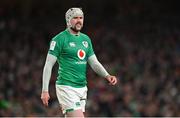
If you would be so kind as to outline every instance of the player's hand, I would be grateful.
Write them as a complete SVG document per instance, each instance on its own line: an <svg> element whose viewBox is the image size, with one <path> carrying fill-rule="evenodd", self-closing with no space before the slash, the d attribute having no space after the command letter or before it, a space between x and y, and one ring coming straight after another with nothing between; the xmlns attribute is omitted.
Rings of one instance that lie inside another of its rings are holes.
<svg viewBox="0 0 180 118"><path fill-rule="evenodd" d="M45 91L42 91L41 95L41 99L44 105L47 106L48 106L48 100L50 99L49 92Z"/></svg>
<svg viewBox="0 0 180 118"><path fill-rule="evenodd" d="M109 75L105 77L108 81L110 85L115 85L117 82L117 78L114 76Z"/></svg>

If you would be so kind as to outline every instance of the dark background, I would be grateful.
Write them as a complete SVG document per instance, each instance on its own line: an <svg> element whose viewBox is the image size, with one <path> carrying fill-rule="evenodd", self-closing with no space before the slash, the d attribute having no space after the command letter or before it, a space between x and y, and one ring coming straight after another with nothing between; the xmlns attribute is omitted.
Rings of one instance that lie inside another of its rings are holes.
<svg viewBox="0 0 180 118"><path fill-rule="evenodd" d="M85 15L84 27L82 31L91 37L93 44L94 50L99 60L108 71L110 73L117 76L119 81L117 85L112 87L102 78L97 75L89 68L87 76L88 80L88 86L89 90L86 108L86 116L120 117L127 116L131 117L160 116L180 116L180 14L180 8L177 0L111 0L109 1L101 0L15 0L1 0L0 3L0 89L0 116L62 116L55 92L55 84L57 72L57 64L55 65L50 84L50 93L51 97L49 107L44 107L40 99L42 83L42 72L47 52L51 38L66 28L65 19L65 12L71 7L82 7Z"/></svg>

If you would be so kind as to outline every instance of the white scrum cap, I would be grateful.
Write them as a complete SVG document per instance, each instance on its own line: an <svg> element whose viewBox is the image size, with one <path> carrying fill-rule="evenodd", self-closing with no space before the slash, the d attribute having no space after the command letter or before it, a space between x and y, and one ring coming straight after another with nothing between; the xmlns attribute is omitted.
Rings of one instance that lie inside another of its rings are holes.
<svg viewBox="0 0 180 118"><path fill-rule="evenodd" d="M73 17L80 16L84 17L83 10L82 12L81 8L71 8L66 12L65 16L67 25L67 27L71 27L70 21Z"/></svg>

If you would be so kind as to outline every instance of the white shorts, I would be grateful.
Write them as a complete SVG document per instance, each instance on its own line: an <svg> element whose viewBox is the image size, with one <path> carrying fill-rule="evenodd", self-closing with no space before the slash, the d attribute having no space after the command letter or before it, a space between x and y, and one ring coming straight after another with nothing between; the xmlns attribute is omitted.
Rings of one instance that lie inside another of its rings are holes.
<svg viewBox="0 0 180 118"><path fill-rule="evenodd" d="M85 107L87 96L87 88L86 86L81 88L75 88L70 86L60 85L56 85L56 94L59 102L62 109L63 114L67 113L65 112L73 111L78 109L82 109L83 112L85 112Z"/></svg>

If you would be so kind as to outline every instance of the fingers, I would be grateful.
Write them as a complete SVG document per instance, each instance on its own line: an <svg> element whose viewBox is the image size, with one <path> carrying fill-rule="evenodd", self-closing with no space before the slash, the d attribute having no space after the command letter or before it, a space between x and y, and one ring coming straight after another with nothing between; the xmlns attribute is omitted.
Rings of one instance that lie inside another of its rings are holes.
<svg viewBox="0 0 180 118"><path fill-rule="evenodd" d="M49 94L47 93L42 93L41 95L41 99L44 105L47 106L48 106L48 102L50 98Z"/></svg>
<svg viewBox="0 0 180 118"><path fill-rule="evenodd" d="M45 106L48 106L48 99L46 98L42 98L42 101Z"/></svg>
<svg viewBox="0 0 180 118"><path fill-rule="evenodd" d="M117 82L117 78L115 76L111 76L109 79L109 84L111 85L115 85Z"/></svg>

